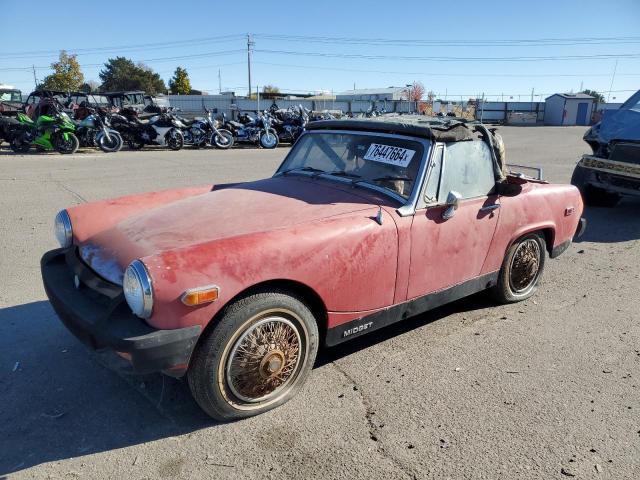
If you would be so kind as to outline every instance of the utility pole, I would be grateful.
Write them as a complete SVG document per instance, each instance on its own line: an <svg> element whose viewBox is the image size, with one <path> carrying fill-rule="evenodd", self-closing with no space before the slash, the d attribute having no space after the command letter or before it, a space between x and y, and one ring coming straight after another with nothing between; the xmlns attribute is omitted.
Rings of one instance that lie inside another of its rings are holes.
<svg viewBox="0 0 640 480"><path fill-rule="evenodd" d="M613 85L617 68L618 60L617 58L616 60L612 76L610 87L607 98L607 102L609 102Z"/></svg>
<svg viewBox="0 0 640 480"><path fill-rule="evenodd" d="M531 97L530 111L533 111L534 93L535 88L533 87L532 86Z"/></svg>
<svg viewBox="0 0 640 480"><path fill-rule="evenodd" d="M220 95L222 90L221 85L222 87L221 80L221 71L219 68L218 72L219 88L219 93Z"/></svg>
<svg viewBox="0 0 640 480"><path fill-rule="evenodd" d="M248 89L249 95L250 97L252 92L251 77L251 56L252 48L255 44L256 43L251 40L251 35L247 33L247 56L248 78Z"/></svg>
<svg viewBox="0 0 640 480"><path fill-rule="evenodd" d="M35 67L36 66L32 65L34 81L35 89L37 89L38 85L37 79L36 76L36 72Z"/></svg>

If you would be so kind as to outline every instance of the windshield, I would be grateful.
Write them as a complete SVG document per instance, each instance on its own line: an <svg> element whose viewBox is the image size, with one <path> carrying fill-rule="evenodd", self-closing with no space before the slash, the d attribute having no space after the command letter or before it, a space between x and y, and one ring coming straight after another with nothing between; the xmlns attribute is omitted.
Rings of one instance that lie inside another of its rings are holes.
<svg viewBox="0 0 640 480"><path fill-rule="evenodd" d="M626 101L624 103L620 108L620 110L632 110L636 112L640 113L640 90L633 95Z"/></svg>
<svg viewBox="0 0 640 480"><path fill-rule="evenodd" d="M163 107L169 107L170 105L169 99L157 97L153 97L153 103L158 106Z"/></svg>
<svg viewBox="0 0 640 480"><path fill-rule="evenodd" d="M0 101L15 102L20 102L22 101L21 92L18 90L0 90Z"/></svg>
<svg viewBox="0 0 640 480"><path fill-rule="evenodd" d="M109 105L109 100L106 96L98 95L94 95L92 94L87 96L88 102L94 105L105 106Z"/></svg>
<svg viewBox="0 0 640 480"><path fill-rule="evenodd" d="M407 139L370 134L346 133L314 133L301 136L277 173L284 174L291 172L307 172L311 175L317 175L323 178L345 178L356 184L368 184L380 187L406 199L410 196L415 184L423 154L423 147L420 142Z"/></svg>

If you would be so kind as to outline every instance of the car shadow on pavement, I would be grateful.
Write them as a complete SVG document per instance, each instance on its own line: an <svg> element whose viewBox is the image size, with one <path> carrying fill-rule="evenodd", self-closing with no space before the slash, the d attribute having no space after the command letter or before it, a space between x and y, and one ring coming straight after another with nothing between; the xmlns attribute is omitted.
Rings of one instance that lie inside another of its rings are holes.
<svg viewBox="0 0 640 480"><path fill-rule="evenodd" d="M103 367L101 358L85 347L66 330L57 318L47 300L0 309L0 436L3 440L3 447L0 451L0 477L40 464L112 450L191 432L216 424L194 403L184 382L160 375L138 376L124 376Z"/></svg>
<svg viewBox="0 0 640 480"><path fill-rule="evenodd" d="M41 464L112 450L188 433L217 424L201 411L190 395L186 382L161 375L129 376L115 372L104 366L103 357L87 349L63 327L47 301L39 301L0 309L0 401L4 407L0 410L0 435L4 440L4 447L0 451L0 477ZM316 363L316 368L457 312L486 308L493 305L486 295L476 295L361 337L334 348L322 350Z"/></svg>
<svg viewBox="0 0 640 480"><path fill-rule="evenodd" d="M625 198L616 206L611 208L597 207L586 207L582 217L587 218L587 226L585 232L582 237L575 240L578 242L614 243L640 239L640 200L633 198Z"/></svg>
<svg viewBox="0 0 640 480"><path fill-rule="evenodd" d="M368 348L426 325L456 313L467 312L493 307L497 305L487 292L481 292L470 296L419 315L407 319L367 334L334 347L321 350L316 361L315 368Z"/></svg>

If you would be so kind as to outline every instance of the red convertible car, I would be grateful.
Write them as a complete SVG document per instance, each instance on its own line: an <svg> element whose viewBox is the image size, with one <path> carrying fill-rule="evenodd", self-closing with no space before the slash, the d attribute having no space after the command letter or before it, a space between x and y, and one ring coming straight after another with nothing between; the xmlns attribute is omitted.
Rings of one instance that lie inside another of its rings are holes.
<svg viewBox="0 0 640 480"><path fill-rule="evenodd" d="M43 281L52 306L69 330L93 348L114 350L139 373L160 371L173 376L186 376L194 398L209 415L222 421L255 415L284 403L300 389L310 372L320 345L335 345L482 290L490 290L499 302L514 302L528 298L536 291L548 253L551 259L564 252L584 228L583 203L577 187L552 184L508 172L501 137L482 125L452 120L329 120L310 123L272 178L245 183L205 186L141 194L80 205L59 212L54 231L62 247L44 254L41 263Z"/></svg>

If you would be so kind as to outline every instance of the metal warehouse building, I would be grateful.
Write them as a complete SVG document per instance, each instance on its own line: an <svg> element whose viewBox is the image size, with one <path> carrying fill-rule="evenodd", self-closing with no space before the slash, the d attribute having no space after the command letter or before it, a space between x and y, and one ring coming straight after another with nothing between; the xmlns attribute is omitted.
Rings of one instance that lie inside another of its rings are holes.
<svg viewBox="0 0 640 480"><path fill-rule="evenodd" d="M393 87L369 89L356 89L338 93L336 93L336 101L381 101L406 100L408 96L409 87Z"/></svg>
<svg viewBox="0 0 640 480"><path fill-rule="evenodd" d="M546 98L545 103L544 123L547 125L568 126L583 125L589 125L593 108L594 98L588 95L580 93L575 94L561 93L557 93Z"/></svg>

